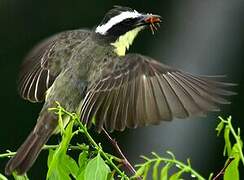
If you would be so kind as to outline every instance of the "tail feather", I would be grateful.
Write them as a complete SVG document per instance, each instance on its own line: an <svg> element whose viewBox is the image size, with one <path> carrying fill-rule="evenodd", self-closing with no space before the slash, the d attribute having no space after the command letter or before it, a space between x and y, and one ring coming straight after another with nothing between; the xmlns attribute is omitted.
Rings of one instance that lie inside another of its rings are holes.
<svg viewBox="0 0 244 180"><path fill-rule="evenodd" d="M37 158L43 146L48 140L57 126L57 123L55 119L50 119L50 115L47 114L39 120L35 128L29 135L25 141L20 147L17 151L16 155L10 159L5 168L5 174L9 175L14 171L18 172L16 173L20 175L21 175L28 171L33 164Z"/></svg>

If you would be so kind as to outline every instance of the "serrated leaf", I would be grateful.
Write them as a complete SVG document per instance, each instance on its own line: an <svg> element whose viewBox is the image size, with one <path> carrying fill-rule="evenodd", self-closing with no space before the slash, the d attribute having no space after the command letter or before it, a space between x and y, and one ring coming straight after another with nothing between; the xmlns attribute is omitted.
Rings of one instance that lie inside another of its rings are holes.
<svg viewBox="0 0 244 180"><path fill-rule="evenodd" d="M224 176L224 180L239 180L239 172L238 168L240 159L240 156L238 148L238 144L235 144L232 149L231 156L232 157L235 159L233 160L232 161L228 166L225 171ZM228 160L227 161L228 163Z"/></svg>
<svg viewBox="0 0 244 180"><path fill-rule="evenodd" d="M217 136L219 136L221 132L224 127L225 123L222 121L220 121L220 122L217 126L215 130L217 131Z"/></svg>
<svg viewBox="0 0 244 180"><path fill-rule="evenodd" d="M161 161L159 160L157 161L156 161L155 165L154 163L152 175L153 180L157 180L158 178L158 168L160 164Z"/></svg>
<svg viewBox="0 0 244 180"><path fill-rule="evenodd" d="M160 175L160 180L168 180L168 172L171 167L171 165L172 164L168 163L162 168Z"/></svg>
<svg viewBox="0 0 244 180"><path fill-rule="evenodd" d="M85 169L84 176L85 178L83 179L88 180L107 180L107 177L110 171L109 167L107 166L105 162L101 157L99 153L98 154L96 157L89 161Z"/></svg>
<svg viewBox="0 0 244 180"><path fill-rule="evenodd" d="M179 180L184 171L184 169L181 170L173 174L169 179L170 180Z"/></svg>

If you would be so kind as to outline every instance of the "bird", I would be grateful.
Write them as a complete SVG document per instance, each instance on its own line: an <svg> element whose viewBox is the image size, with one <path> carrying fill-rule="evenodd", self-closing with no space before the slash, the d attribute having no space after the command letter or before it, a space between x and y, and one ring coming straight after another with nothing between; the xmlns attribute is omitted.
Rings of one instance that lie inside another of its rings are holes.
<svg viewBox="0 0 244 180"><path fill-rule="evenodd" d="M55 106L57 102L68 111L78 113L82 123L90 127L93 123L99 133L104 128L110 132L115 131L122 131L126 128L135 128L154 124L158 124L162 121L170 121L175 118L183 119L195 116L204 116L211 111L220 111L219 105L231 103L226 97L236 94L227 88L234 86L233 83L219 81L218 76L207 76L195 75L164 64L150 57L136 53L127 53L137 35L146 29L150 29L154 35L163 19L160 15L139 12L129 7L121 6L113 6L105 15L101 22L92 29L67 30L54 35L44 40L35 46L25 58L21 67L18 84L18 90L21 97L28 101L35 103L44 102L35 126L17 152L6 164L5 173L9 176L13 171L20 175L24 174L32 167L42 148L56 131L58 124L58 120L54 112L47 110ZM92 121L95 116L95 122Z"/></svg>

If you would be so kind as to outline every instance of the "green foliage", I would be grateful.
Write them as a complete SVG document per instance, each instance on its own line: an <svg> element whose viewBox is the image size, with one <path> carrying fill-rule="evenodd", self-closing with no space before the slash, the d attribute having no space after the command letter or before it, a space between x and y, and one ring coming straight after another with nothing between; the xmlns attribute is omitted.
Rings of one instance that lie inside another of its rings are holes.
<svg viewBox="0 0 244 180"><path fill-rule="evenodd" d="M186 173L190 173L192 177L195 177L200 180L204 180L206 178L204 178L191 167L191 164L189 159L188 159L186 164L176 159L174 154L172 152L168 151L167 152L167 153L169 157L162 157L160 156L154 152L152 154L152 158L146 157L147 156L142 156L142 158L146 161L143 163L136 166L140 168L138 169L136 174L135 174L134 178L141 177L149 179L157 180L161 180L165 179L174 180L181 179L183 174ZM174 173L169 176L169 172L173 167L177 167L177 169ZM152 177L149 177L149 173L151 168L152 170ZM160 175L158 174L159 170L161 171Z"/></svg>
<svg viewBox="0 0 244 180"><path fill-rule="evenodd" d="M99 152L97 155L97 156L89 161L85 169L84 176L84 180L92 180L96 179L101 180L106 180L110 172L110 169L102 158L101 157Z"/></svg>
<svg viewBox="0 0 244 180"><path fill-rule="evenodd" d="M66 180L70 179L69 175L71 175L75 178L77 178L77 174L79 169L77 164L76 161L66 154L71 139L73 135L72 132L73 125L73 121L71 121L63 132L62 136L62 140L58 147L57 147L55 151L54 150L50 150L49 152L48 161L48 169L47 178L48 180L57 179L62 179Z"/></svg>
<svg viewBox="0 0 244 180"><path fill-rule="evenodd" d="M62 140L58 147L54 150L49 150L48 165L48 169L47 180L69 180L71 175L74 179L83 180L107 180L111 172L109 165L115 168L122 177L128 177L117 168L113 161L114 157L108 154L103 151L101 146L97 144L88 132L86 127L80 123L79 118L76 114L73 114L66 111L58 104L57 108L50 109L53 110L57 113L59 118L59 122L63 122L62 118L68 116L72 119L65 129L63 124L59 125L62 136ZM73 136L78 134L81 133L86 136L91 143L90 146L92 147L86 146L77 145L78 149L81 148L80 154L77 162L71 157L66 153L70 147L70 142ZM74 122L78 124L79 128L77 131L73 132L73 126ZM96 156L92 158L89 157L91 154ZM90 153L87 150L92 149ZM111 179L114 177L112 176L109 178ZM107 163L104 161L107 160Z"/></svg>
<svg viewBox="0 0 244 180"><path fill-rule="evenodd" d="M8 180L5 176L0 173L0 180Z"/></svg>
<svg viewBox="0 0 244 180"><path fill-rule="evenodd" d="M93 139L89 133L85 125L81 123L77 114L72 113L65 111L57 102L57 107L50 110L55 112L59 119L59 130L63 140L57 145L46 145L42 148L49 151L47 163L48 165L47 180L68 180L72 179L83 180L98 180L129 179L177 180L182 179L185 174L189 174L192 178L196 178L200 180L208 179L211 180L219 178L223 176L224 180L239 180L239 165L241 161L244 166L244 161L242 149L243 145L240 134L240 128L238 128L237 134L231 123L231 116L226 120L219 118L220 122L216 128L217 136L223 135L225 143L224 150L224 154L227 158L224 168L215 176L212 172L209 176L209 178L205 178L192 168L189 158L185 163L176 159L175 155L171 152L167 150L167 156L161 156L153 152L150 157L142 156L144 163L135 166L138 168L135 174L131 178L121 170L121 166L125 165L125 159L121 159L111 154L104 152L102 146ZM81 135L86 137L89 143L87 144L81 144L71 145L71 141L74 136L79 136ZM78 152L79 156L77 160L73 159L69 154L70 149ZM13 172L13 176L15 180L28 180L27 175L22 176L18 176ZM16 153L8 151L8 153L0 154L0 158L13 156ZM70 118L68 125L63 124L63 118ZM4 175L0 174L0 180L8 180Z"/></svg>
<svg viewBox="0 0 244 180"><path fill-rule="evenodd" d="M29 180L29 179L26 174L22 176L18 176L17 174L13 173L13 176L15 180Z"/></svg>
<svg viewBox="0 0 244 180"><path fill-rule="evenodd" d="M241 139L240 132L240 128L238 128L237 134L233 127L231 121L232 118L230 117L225 120L223 118L219 117L220 121L216 129L218 137L223 130L224 132L224 136L225 144L224 151L223 155L228 157L228 159L226 161L226 165L228 164L228 166L224 168L224 180L228 180L232 179L235 180L239 180L239 162L242 161L243 166L244 164L244 158L242 149L243 147L243 143ZM228 162L230 161L230 158L232 162L229 165ZM234 142L231 141L231 138L234 138Z"/></svg>

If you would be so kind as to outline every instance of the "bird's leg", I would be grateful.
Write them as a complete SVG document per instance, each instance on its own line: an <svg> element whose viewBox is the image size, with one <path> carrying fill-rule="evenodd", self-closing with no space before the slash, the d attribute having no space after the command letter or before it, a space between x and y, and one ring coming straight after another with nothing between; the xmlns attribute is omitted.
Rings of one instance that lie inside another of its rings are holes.
<svg viewBox="0 0 244 180"><path fill-rule="evenodd" d="M136 170L134 168L125 156L119 146L116 140L111 137L107 131L103 128L102 129L103 131L106 136L112 144L116 150L117 152L123 159L122 158L123 162L122 160L124 166L133 174L137 173L136 172ZM141 180L140 176L138 179Z"/></svg>

